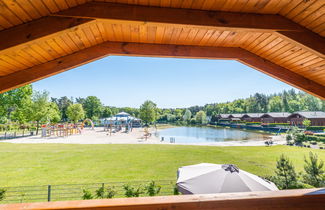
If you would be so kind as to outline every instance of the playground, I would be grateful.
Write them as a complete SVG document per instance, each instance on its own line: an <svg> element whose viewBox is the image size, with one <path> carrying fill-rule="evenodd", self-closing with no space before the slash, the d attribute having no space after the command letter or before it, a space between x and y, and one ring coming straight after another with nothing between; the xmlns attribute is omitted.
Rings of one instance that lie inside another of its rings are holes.
<svg viewBox="0 0 325 210"><path fill-rule="evenodd" d="M3 140L2 142L17 143L53 143L76 144L131 144L142 143L151 144L160 143L160 140L155 135L145 138L149 135L147 133L155 134L155 129L151 128L147 131L143 128L134 128L129 132L125 132L125 129L117 130L112 129L112 131L108 130L104 127L84 127L83 129L76 127L70 126L69 128L61 129L56 129L56 127L51 128L45 132L49 135L44 136L40 135L36 136L31 136L20 138L7 140ZM65 135L61 134L65 133Z"/></svg>

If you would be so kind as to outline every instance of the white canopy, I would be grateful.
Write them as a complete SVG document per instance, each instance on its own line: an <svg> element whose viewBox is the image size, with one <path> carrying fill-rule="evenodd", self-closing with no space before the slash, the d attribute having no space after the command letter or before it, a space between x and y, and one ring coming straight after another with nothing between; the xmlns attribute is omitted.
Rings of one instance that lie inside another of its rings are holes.
<svg viewBox="0 0 325 210"><path fill-rule="evenodd" d="M274 191L278 190L275 184L248 172L238 169L235 165L227 164L222 165L218 164L203 163L195 165L185 166L178 169L178 175L177 186L179 191L183 194L201 194L216 193L239 192L262 191Z"/></svg>

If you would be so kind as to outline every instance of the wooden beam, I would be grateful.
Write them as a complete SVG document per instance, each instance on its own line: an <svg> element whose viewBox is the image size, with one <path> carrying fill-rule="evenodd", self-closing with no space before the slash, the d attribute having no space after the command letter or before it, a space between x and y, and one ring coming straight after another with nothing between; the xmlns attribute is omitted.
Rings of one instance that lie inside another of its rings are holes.
<svg viewBox="0 0 325 210"><path fill-rule="evenodd" d="M240 61L271 76L305 91L321 98L325 100L325 86L319 84L289 70L277 65L243 49L239 48L221 47L210 47L188 46L171 45L149 44L131 43L109 42L104 42L104 43L94 46L52 61L7 75L0 78L0 93L56 74L70 69L95 60L110 55L144 56L157 57L193 58L208 59L231 59Z"/></svg>
<svg viewBox="0 0 325 210"><path fill-rule="evenodd" d="M105 20L143 24L160 24L177 25L183 27L202 27L205 29L232 30L243 30L259 32L272 32L277 30L281 31L296 30L300 28L293 24L289 20L277 15L259 14L237 13L214 11L208 11L189 9L184 9L160 7L156 7L132 5L100 2L91 2L53 14L55 16L87 18L93 18Z"/></svg>
<svg viewBox="0 0 325 210"><path fill-rule="evenodd" d="M73 29L83 24L88 23L95 20L91 19L67 17L53 17L44 17L34 21L20 25L4 30L0 32L0 40L2 40L0 44L0 54L7 52L6 50L16 50L31 42L35 40L45 40L56 36L64 31L68 29Z"/></svg>
<svg viewBox="0 0 325 210"><path fill-rule="evenodd" d="M307 30L304 30L300 31L278 31L275 33L284 39L300 47L308 50L324 59L325 59L325 38L320 36L317 34Z"/></svg>
<svg viewBox="0 0 325 210"><path fill-rule="evenodd" d="M302 76L285 68L273 63L247 51L247 53L251 54L251 58L240 58L239 61L240 62L244 64L262 72L270 76L290 85L302 90L310 94L320 98L324 100L325 98L325 86L321 84L317 83Z"/></svg>
<svg viewBox="0 0 325 210"><path fill-rule="evenodd" d="M101 199L95 200L64 201L35 203L10 204L0 205L0 208L5 210L22 209L30 210L35 209L41 209L45 210L54 209L98 209L121 210L131 209L134 210L146 210L150 209L157 210L161 209L168 210L231 210L236 209L247 210L256 209L271 210L275 209L280 210L295 209L306 210L304 209L323 210L324 208L325 195L324 189L301 189L297 190L291 190L258 192L232 193L205 194L197 195L162 196L151 197L129 198Z"/></svg>
<svg viewBox="0 0 325 210"><path fill-rule="evenodd" d="M311 51L319 56L324 57L325 55L325 39L319 35L308 30L300 25L289 20L284 17L276 15L245 13L238 13L214 11L208 11L188 9L165 8L144 6L98 2L91 2L73 8L56 13L55 16L86 18L93 18L123 23L150 24L158 24L171 25L181 27L197 27L207 29L242 31L250 31L259 32L276 33L292 43Z"/></svg>

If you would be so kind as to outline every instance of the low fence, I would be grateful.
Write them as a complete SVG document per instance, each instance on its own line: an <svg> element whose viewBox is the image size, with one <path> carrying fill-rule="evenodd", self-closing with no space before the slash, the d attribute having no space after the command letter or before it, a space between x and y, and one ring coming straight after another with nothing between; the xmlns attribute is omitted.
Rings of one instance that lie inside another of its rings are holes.
<svg viewBox="0 0 325 210"><path fill-rule="evenodd" d="M14 131L0 132L0 140L13 139L18 138L31 136L35 135L36 132L34 131L29 131L25 130L27 131Z"/></svg>
<svg viewBox="0 0 325 210"><path fill-rule="evenodd" d="M142 189L152 181L131 181L129 182L114 182L98 183L76 184L52 185L32 186L10 187L6 187L0 188L6 190L4 199L0 203L0 204L11 203L20 203L39 202L43 202L71 200L82 200L83 190L89 191L95 198L96 192L100 187L109 188L107 187L113 188L116 193L114 198L118 198L125 197L125 190L123 189L123 185L128 184L133 187L142 187ZM175 180L156 180L155 184L162 187L158 195L173 195L174 193ZM139 196L148 196L148 194L144 193Z"/></svg>

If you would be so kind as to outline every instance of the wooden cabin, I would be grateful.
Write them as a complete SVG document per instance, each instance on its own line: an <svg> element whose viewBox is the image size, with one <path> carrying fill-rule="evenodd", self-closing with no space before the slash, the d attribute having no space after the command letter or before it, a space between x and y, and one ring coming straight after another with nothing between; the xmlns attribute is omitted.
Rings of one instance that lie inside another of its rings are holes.
<svg viewBox="0 0 325 210"><path fill-rule="evenodd" d="M250 122L261 122L261 115L262 117L263 113L245 113L247 114L243 114L241 118L243 121Z"/></svg>
<svg viewBox="0 0 325 210"><path fill-rule="evenodd" d="M224 122L228 122L231 121L231 115L229 114L218 114L217 117L217 121L220 123Z"/></svg>
<svg viewBox="0 0 325 210"><path fill-rule="evenodd" d="M313 112L307 111L299 111L301 112L296 112L287 117L291 125L300 126L302 126L305 119L307 119L311 121L311 126L325 126L325 112L317 111L311 111Z"/></svg>
<svg viewBox="0 0 325 210"><path fill-rule="evenodd" d="M288 123L288 116L291 114L287 112L268 112L270 113L266 113L261 116L261 122L264 123Z"/></svg>
<svg viewBox="0 0 325 210"><path fill-rule="evenodd" d="M323 0L251 0L247 1L229 0L146 0L131 1L121 0L2 0L0 10L0 93L10 90L65 71L89 62L111 55L139 56L236 60L268 75L325 100L325 8ZM3 209L154 209L180 209L184 210L201 209L239 209L243 210L254 209L324 209L325 193L324 189L306 189L271 192L237 193L184 196L172 196L120 199L105 199L85 201L69 201L42 203L18 204L0 206ZM298 113L289 117L297 123L303 118L312 119L304 114ZM245 114L246 121L260 121L260 114ZM313 120L314 124L323 124L318 120Z"/></svg>

